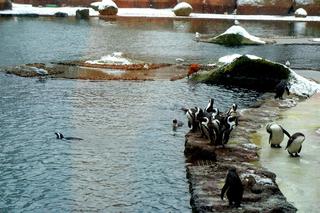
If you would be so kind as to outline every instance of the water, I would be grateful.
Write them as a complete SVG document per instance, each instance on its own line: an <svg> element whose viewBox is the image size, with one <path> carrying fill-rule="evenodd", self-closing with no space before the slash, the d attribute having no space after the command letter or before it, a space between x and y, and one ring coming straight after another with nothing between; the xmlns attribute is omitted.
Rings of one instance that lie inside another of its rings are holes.
<svg viewBox="0 0 320 213"><path fill-rule="evenodd" d="M320 135L316 133L320 126L318 117L320 104L320 96L317 95L306 101L301 103L297 106L282 113L281 118L275 122L283 126L291 135L297 132L301 132L306 135L306 139L303 143L300 158L295 158L289 157L288 151L284 150L286 146L288 138L286 136L282 144L282 149L271 149L268 143L268 135L265 129L260 130L257 135L258 140L256 141L261 148L260 155L260 161L263 166L276 173L277 177L277 182L281 190L289 201L298 208L298 212L310 212L314 213L319 212L320 205L319 202L319 192L318 187L320 184L320 173L318 170L320 164L319 155L320 148L319 144L320 140Z"/></svg>
<svg viewBox="0 0 320 213"><path fill-rule="evenodd" d="M32 79L0 74L1 113L0 144L0 195L0 206L4 212L41 212L45 210L51 212L89 211L128 212L190 212L188 186L185 169L184 146L184 135L188 130L186 126L174 133L170 127L173 117L186 122L185 114L179 109L183 106L206 105L209 97L216 97L217 106L225 109L234 101L240 103L240 107L245 107L255 99L256 94L248 91L232 90L203 85L190 85L185 81L172 82L168 81L143 82L113 81L102 82L62 80L49 80L44 84ZM63 141L55 139L55 131L59 131L68 136L82 137L83 141Z"/></svg>
<svg viewBox="0 0 320 213"><path fill-rule="evenodd" d="M186 21L151 19L146 20L142 19L112 21L108 22L94 18L89 21L77 20L72 17L61 19L44 17L38 18L6 18L0 17L0 54L1 62L0 66L39 62L44 62L85 59L97 59L104 55L120 51L139 59L156 62L162 62L175 63L175 58L183 58L188 62L209 63L216 62L220 57L230 54L238 53L243 54L254 54L275 61L283 63L288 59L293 67L319 68L320 46L292 45L280 45L252 46L229 48L214 44L198 43L192 40L196 32L203 34L212 34L217 35L223 32L232 25L233 21L212 20L208 21L198 20ZM286 36L309 37L320 37L320 23L288 22L271 22L241 21L241 25L251 34L263 37Z"/></svg>
<svg viewBox="0 0 320 213"><path fill-rule="evenodd" d="M217 106L223 109L235 102L242 108L255 101L258 94L249 91L203 85L192 85L184 80L174 82L164 81L131 82L127 81L105 81L49 80L43 84L34 79L0 74L0 210L6 212L69 212L73 211L134 212L190 212L188 185L185 168L184 147L184 135L188 130L186 126L173 133L171 129L172 118L187 121L180 108L187 106L205 106L210 97L215 97ZM222 32L233 23L229 21L194 21L152 20L113 21L107 22L96 19L86 21L69 18L64 19L50 18L0 18L0 67L27 63L87 59L96 59L116 51L121 51L135 58L149 61L174 63L176 58L184 58L188 62L210 63L227 54L240 53L253 54L281 62L289 59L292 65L313 68L319 67L319 47L298 45L282 46L271 45L230 48L212 44L198 43L192 40L195 32L215 34ZM249 32L258 36L267 35L274 36L307 36L320 37L319 24L308 24L304 28L300 25L284 22L241 22ZM82 137L83 141L61 141L55 139L54 131L61 131L67 136Z"/></svg>

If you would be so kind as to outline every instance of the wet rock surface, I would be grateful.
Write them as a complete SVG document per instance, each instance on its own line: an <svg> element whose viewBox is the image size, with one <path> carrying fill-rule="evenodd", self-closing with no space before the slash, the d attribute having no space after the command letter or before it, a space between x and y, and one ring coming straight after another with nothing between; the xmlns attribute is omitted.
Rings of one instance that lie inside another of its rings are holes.
<svg viewBox="0 0 320 213"><path fill-rule="evenodd" d="M187 175L190 185L191 198L190 202L194 212L296 212L297 210L293 205L289 203L281 192L276 182L276 175L260 166L258 161L259 159L257 146L250 142L251 133L264 126L278 117L280 112L286 108L290 107L286 100L274 100L272 93L267 93L250 108L241 110L239 118L239 124L236 129L232 132L229 142L224 148L211 146L207 140L200 137L200 133L193 133L189 132L186 136L185 149L185 155L187 159ZM227 199L221 200L220 195L228 169L235 166L241 179L244 189L243 200L240 208L235 208L229 207ZM294 98L294 102L298 100Z"/></svg>

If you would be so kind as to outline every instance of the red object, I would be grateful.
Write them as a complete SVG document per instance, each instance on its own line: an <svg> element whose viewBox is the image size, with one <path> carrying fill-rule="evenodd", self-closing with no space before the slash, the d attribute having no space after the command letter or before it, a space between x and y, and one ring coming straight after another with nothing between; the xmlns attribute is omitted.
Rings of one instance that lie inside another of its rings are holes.
<svg viewBox="0 0 320 213"><path fill-rule="evenodd" d="M188 77L195 73L197 73L200 69L200 65L198 64L191 64L188 71Z"/></svg>

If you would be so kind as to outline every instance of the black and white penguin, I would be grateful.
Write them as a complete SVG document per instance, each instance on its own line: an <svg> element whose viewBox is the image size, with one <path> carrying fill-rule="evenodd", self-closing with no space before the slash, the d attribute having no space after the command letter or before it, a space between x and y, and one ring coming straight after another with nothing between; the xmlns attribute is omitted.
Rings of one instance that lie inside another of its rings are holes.
<svg viewBox="0 0 320 213"><path fill-rule="evenodd" d="M69 140L84 140L82 138L72 137L64 137L62 133L56 132L55 133L57 139L61 139L62 141L62 139Z"/></svg>
<svg viewBox="0 0 320 213"><path fill-rule="evenodd" d="M233 115L229 115L225 120L224 124L222 125L224 125L221 130L222 138L222 144L223 146L228 143L230 135L230 134L237 124L237 117Z"/></svg>
<svg viewBox="0 0 320 213"><path fill-rule="evenodd" d="M211 98L210 97L209 102L206 108L205 107L205 111L209 113L213 112L214 107L213 109L214 100L215 99Z"/></svg>
<svg viewBox="0 0 320 213"><path fill-rule="evenodd" d="M244 189L242 182L240 178L237 173L236 168L233 168L235 167L229 169L225 180L225 183L222 189L221 188L221 192L220 196L223 201L224 195L226 193L229 203L229 206L234 207L240 207L243 195Z"/></svg>
<svg viewBox="0 0 320 213"><path fill-rule="evenodd" d="M226 112L226 116L230 116L231 115L236 117L236 125L238 125L238 112L237 114L238 105L234 103L235 104L232 104L231 108Z"/></svg>
<svg viewBox="0 0 320 213"><path fill-rule="evenodd" d="M287 149L288 153L293 157L299 157L299 154L297 153L300 153L302 148L302 143L303 143L305 139L305 135L303 133L297 132L298 133L294 133L289 139L287 143L287 145L285 149Z"/></svg>
<svg viewBox="0 0 320 213"><path fill-rule="evenodd" d="M269 134L269 144L270 144L272 148L281 148L281 146L280 145L284 138L284 134L286 134L290 139L290 134L280 125L276 123L268 123L266 126L266 130Z"/></svg>
<svg viewBox="0 0 320 213"><path fill-rule="evenodd" d="M278 98L282 100L283 98L284 93L287 92L287 95L290 95L289 86L289 82L288 84L287 80L282 80L276 85L275 90L275 92L276 94L274 98L276 99Z"/></svg>
<svg viewBox="0 0 320 213"><path fill-rule="evenodd" d="M216 137L215 133L213 129L213 124L211 122L210 118L206 117L202 117L201 120L201 124L200 129L201 127L201 133L208 139L209 139L211 144L214 144L216 139Z"/></svg>
<svg viewBox="0 0 320 213"><path fill-rule="evenodd" d="M173 131L176 131L178 127L182 127L184 123L181 121L176 120L178 119L173 119L172 123L172 127Z"/></svg>
<svg viewBox="0 0 320 213"><path fill-rule="evenodd" d="M199 126L199 118L202 117L203 113L203 110L201 108L197 107L189 109L183 109L187 112L186 113L188 120L188 127L192 129L190 130L193 131L193 132L197 130Z"/></svg>

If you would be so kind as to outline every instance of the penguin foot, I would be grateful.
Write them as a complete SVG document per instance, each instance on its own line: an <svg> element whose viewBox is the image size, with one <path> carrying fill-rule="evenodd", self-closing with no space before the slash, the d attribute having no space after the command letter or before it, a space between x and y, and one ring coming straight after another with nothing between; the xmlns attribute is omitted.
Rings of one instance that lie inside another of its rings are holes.
<svg viewBox="0 0 320 213"><path fill-rule="evenodd" d="M276 144L271 144L271 148L281 148L281 146Z"/></svg>
<svg viewBox="0 0 320 213"><path fill-rule="evenodd" d="M299 157L301 156L297 153L296 152L295 157Z"/></svg>

